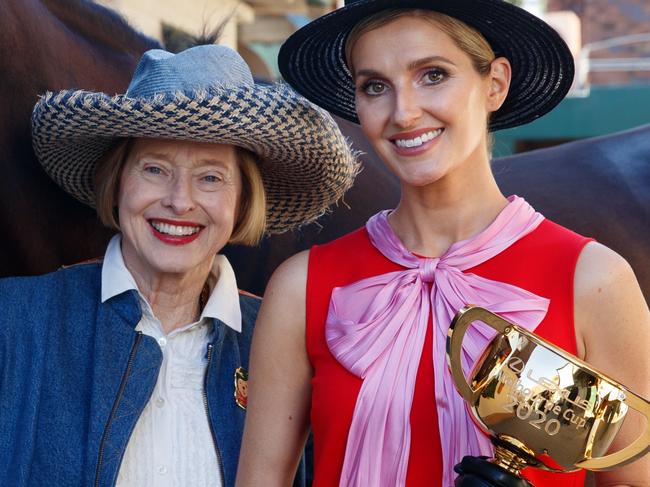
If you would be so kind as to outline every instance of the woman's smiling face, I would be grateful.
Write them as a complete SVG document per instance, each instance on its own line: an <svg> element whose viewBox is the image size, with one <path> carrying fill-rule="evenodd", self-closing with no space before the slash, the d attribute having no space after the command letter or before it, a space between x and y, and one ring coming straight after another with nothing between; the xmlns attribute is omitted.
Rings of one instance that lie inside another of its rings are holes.
<svg viewBox="0 0 650 487"><path fill-rule="evenodd" d="M234 146L184 141L137 139L132 147L120 179L118 202L119 221L123 236L122 249L127 267L141 275L184 274L211 266L214 257L230 239L236 221L242 182Z"/></svg>
<svg viewBox="0 0 650 487"><path fill-rule="evenodd" d="M504 88L492 72L485 76L478 73L468 55L456 45L452 38L430 20L408 14L361 34L352 47L350 57L356 87L356 107L362 129L382 159L405 185L423 186L439 180L460 168L472 166L472 162L487 157L487 123L489 113L497 109L505 97L494 96L494 91ZM496 62L497 76L507 61L500 58Z"/></svg>

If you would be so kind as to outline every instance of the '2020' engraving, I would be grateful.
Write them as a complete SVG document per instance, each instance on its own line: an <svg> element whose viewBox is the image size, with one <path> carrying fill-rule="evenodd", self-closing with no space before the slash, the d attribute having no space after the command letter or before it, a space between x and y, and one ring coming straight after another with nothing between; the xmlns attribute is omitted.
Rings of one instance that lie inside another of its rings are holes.
<svg viewBox="0 0 650 487"><path fill-rule="evenodd" d="M552 380L545 377L536 377L532 370L528 370L526 375L527 383L533 383L538 386L532 390L524 385L522 379L501 373L497 380L508 390L507 394L510 401L502 406L504 410L515 415L519 419L527 422L533 427L544 432L550 436L558 434L562 427L562 423L574 425L577 430L585 427L587 421L579 410L585 411L588 407L588 401L578 398L569 398L570 390L562 388ZM509 369L517 374L522 374L526 364L519 357L511 357L506 363Z"/></svg>

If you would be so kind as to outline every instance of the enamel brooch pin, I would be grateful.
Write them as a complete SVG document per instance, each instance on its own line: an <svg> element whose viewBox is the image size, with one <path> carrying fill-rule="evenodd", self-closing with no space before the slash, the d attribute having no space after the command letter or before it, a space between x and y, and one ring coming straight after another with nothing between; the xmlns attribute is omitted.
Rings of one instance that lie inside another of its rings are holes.
<svg viewBox="0 0 650 487"><path fill-rule="evenodd" d="M234 396L236 404L243 409L246 410L247 404L248 373L243 367L239 367L235 370L234 379Z"/></svg>

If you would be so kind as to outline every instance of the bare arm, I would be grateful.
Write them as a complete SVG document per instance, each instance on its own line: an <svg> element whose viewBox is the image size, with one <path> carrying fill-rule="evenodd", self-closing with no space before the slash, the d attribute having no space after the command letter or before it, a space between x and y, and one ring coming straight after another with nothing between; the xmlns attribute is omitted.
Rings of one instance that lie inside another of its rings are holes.
<svg viewBox="0 0 650 487"><path fill-rule="evenodd" d="M268 285L256 324L251 351L249 382L249 398L237 479L236 487L259 486L291 486L308 431L312 369L307 356L305 340L305 307L308 252L302 252L283 263L275 272Z"/></svg>
<svg viewBox="0 0 650 487"><path fill-rule="evenodd" d="M632 269L624 259L611 250L597 243L590 243L585 247L578 261L574 283L575 323L579 354L590 364L646 399L650 398L650 313ZM596 484L600 487L628 486L633 487L650 487L650 454L626 466L607 472L596 474ZM637 415L628 414L623 427L613 445L614 450L618 450L638 437L643 428L650 427Z"/></svg>

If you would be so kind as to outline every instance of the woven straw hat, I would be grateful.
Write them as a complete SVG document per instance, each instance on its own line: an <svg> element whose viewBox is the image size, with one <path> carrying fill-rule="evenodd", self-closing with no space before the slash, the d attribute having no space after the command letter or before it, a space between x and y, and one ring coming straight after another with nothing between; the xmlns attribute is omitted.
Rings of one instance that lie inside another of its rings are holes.
<svg viewBox="0 0 650 487"><path fill-rule="evenodd" d="M497 57L506 57L512 65L512 79L508 95L501 108L491 115L489 128L493 131L521 125L532 121L548 112L562 100L571 86L574 74L573 57L568 47L555 30L540 19L524 10L502 0L345 0L345 6L306 25L293 34L283 45L279 54L279 67L284 79L305 97L328 111L352 122L359 123L355 109L354 86L345 58L345 46L349 33L361 20L387 9L422 9L436 11L458 19L480 32L487 40Z"/></svg>
<svg viewBox="0 0 650 487"><path fill-rule="evenodd" d="M255 84L248 66L236 52L224 46L204 45L175 54L160 50L147 51L142 57L126 93L115 96L95 92L69 90L45 94L34 108L32 119L33 145L38 158L47 173L66 191L85 204L95 207L95 194L92 180L96 164L121 137L141 137L188 140L237 145L257 154L267 196L267 233L280 233L317 218L351 186L357 171L357 163L337 125L328 114L302 98L285 85L267 86Z"/></svg>

